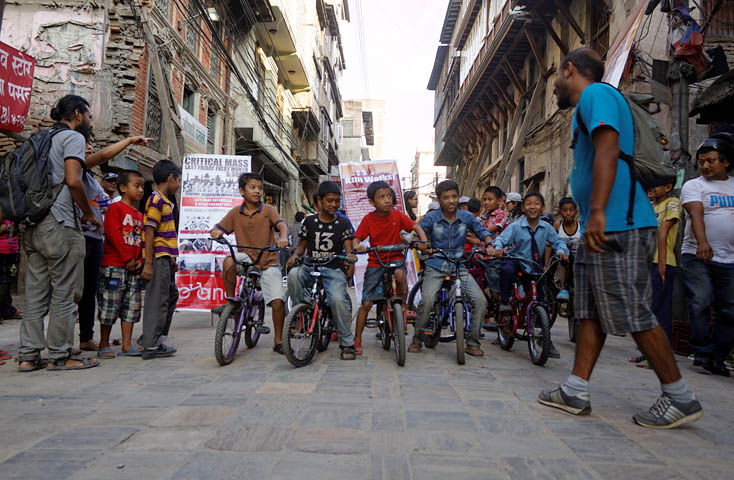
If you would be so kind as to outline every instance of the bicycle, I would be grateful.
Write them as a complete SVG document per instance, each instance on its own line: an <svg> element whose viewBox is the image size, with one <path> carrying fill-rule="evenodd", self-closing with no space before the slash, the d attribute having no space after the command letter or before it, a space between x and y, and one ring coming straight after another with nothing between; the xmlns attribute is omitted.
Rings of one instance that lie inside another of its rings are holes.
<svg viewBox="0 0 734 480"><path fill-rule="evenodd" d="M508 351L512 348L515 339L527 341L531 361L536 365L541 366L546 363L549 355L551 342L550 333L550 324L547 306L542 302L538 301L537 286L558 260L552 261L545 270L536 262L523 258L504 254L502 258L511 259L532 264L540 269L542 273L536 273L518 272L514 284L512 297L510 300L511 312L500 312L497 331L501 349ZM523 286L518 284L517 279L527 275L530 279L530 288L526 293Z"/></svg>
<svg viewBox="0 0 734 480"><path fill-rule="evenodd" d="M270 328L264 325L265 305L260 283L261 272L252 267L258 264L264 252L276 251L281 250L271 245L263 248L235 245L231 244L226 238L222 237L213 240L229 248L231 257L236 265L244 268L245 274L237 276L234 297L226 297L227 302L219 315L215 337L215 344L214 351L217 362L223 366L232 363L238 350L243 330L245 334L245 343L248 348L254 348L257 344L261 335L270 333ZM249 262L237 259L235 249L243 249L256 250L260 252L255 261Z"/></svg>
<svg viewBox="0 0 734 480"><path fill-rule="evenodd" d="M396 244L369 248L356 254L368 254L373 252L378 262L383 268L383 285L384 299L375 302L377 309L377 326L380 332L381 342L384 350L389 350L393 342L396 361L399 366L404 366L406 358L406 352L405 333L407 329L407 316L403 306L403 299L396 294L397 287L394 272L406 264L406 257L411 248L418 244ZM394 260L390 260L390 253L402 253L401 258ZM383 261L379 253L389 253L387 262Z"/></svg>
<svg viewBox="0 0 734 480"><path fill-rule="evenodd" d="M321 268L336 258L351 263L355 261L348 257L340 255L334 255L324 259L309 257L302 257L298 259L305 265L314 268L310 274L314 280L310 290L305 290L303 301L292 308L286 317L282 335L282 346L284 355L293 366L300 367L308 365L312 360L316 352L322 352L326 350L330 342L332 333L336 331L326 297L326 292L321 279ZM301 340L303 344L296 343Z"/></svg>
<svg viewBox="0 0 734 480"><path fill-rule="evenodd" d="M461 365L465 364L465 333L470 332L470 309L468 300L462 292L460 274L462 265L471 262L475 254L485 250L474 248L470 254L457 259L452 258L442 249L435 247L429 250L430 255L438 255L450 263L455 269L453 275L445 275L441 286L434 300L434 304L429 314L428 323L425 329L421 332L425 345L429 348L435 348L439 341L449 341L456 340L457 358L457 363ZM441 337L441 331L443 327L448 327L451 335L447 337ZM425 297L421 301L426 302Z"/></svg>
<svg viewBox="0 0 734 480"><path fill-rule="evenodd" d="M574 302L574 290L573 286L569 281L565 287L569 293L569 300L557 300L557 295L561 288L555 278L555 268L550 275L550 280L546 282L548 287L548 301L550 313L550 325L552 328L558 317L567 319L569 340L574 344L578 338L579 322L575 317Z"/></svg>

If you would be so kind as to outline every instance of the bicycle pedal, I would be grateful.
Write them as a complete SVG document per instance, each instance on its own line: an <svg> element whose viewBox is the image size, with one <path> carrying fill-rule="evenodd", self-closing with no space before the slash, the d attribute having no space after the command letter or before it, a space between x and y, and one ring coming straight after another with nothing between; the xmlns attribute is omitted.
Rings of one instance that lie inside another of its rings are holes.
<svg viewBox="0 0 734 480"><path fill-rule="evenodd" d="M256 327L256 331L260 334L269 334L271 330L270 329L269 327L264 325L261 325Z"/></svg>
<svg viewBox="0 0 734 480"><path fill-rule="evenodd" d="M429 329L424 329L420 332L424 335L429 335L429 336L434 334L434 331Z"/></svg>

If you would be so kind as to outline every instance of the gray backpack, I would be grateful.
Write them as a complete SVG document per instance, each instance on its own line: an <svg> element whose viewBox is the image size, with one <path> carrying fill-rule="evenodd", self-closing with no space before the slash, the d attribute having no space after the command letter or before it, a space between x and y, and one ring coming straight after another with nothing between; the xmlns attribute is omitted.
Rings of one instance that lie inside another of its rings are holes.
<svg viewBox="0 0 734 480"><path fill-rule="evenodd" d="M610 85L625 99L630 109L634 125L634 150L631 154L620 151L620 158L629 164L631 180L627 218L627 223L631 226L634 222L633 215L637 181L646 190L670 183L675 185L677 178L676 172L667 160L661 145L662 135L658 126L651 116L649 106L654 100L652 95L636 93L623 93L614 86ZM588 136L589 132L578 110L576 112L577 128L573 135L571 148L575 148L578 138L579 130Z"/></svg>

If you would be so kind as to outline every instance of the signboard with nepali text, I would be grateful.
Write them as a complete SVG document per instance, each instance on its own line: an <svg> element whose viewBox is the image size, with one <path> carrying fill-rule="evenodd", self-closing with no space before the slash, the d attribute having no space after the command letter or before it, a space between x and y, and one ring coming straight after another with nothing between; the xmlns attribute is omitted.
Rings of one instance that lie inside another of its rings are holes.
<svg viewBox="0 0 734 480"><path fill-rule="evenodd" d="M230 254L225 246L212 241L209 232L232 208L241 205L243 199L238 190L238 178L243 173L251 171L251 156L201 155L185 155L183 160L181 206L179 225L179 268L176 282L179 292L178 310L207 311L223 303L225 299L222 272L223 259ZM227 237L234 244L234 235Z"/></svg>
<svg viewBox="0 0 734 480"><path fill-rule="evenodd" d="M367 189L370 184L377 181L384 181L391 186L396 193L397 201L395 208L404 213L403 197L398 168L395 160L383 160L351 163L343 163L339 165L344 202L343 204L347 215L356 231L363 217L375 210L368 200ZM355 267L354 280L357 299L361 299L363 283L368 260L366 255L359 255ZM406 264L409 288L417 281L417 274L413 255L409 254ZM368 246L368 240L363 245Z"/></svg>
<svg viewBox="0 0 734 480"><path fill-rule="evenodd" d="M25 125L30 105L34 73L35 59L0 41L0 129L16 132L22 131Z"/></svg>

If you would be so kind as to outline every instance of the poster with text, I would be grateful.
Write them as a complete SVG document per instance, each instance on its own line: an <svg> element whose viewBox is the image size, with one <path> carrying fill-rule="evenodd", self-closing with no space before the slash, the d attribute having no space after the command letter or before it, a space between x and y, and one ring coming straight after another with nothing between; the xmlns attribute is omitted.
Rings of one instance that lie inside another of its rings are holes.
<svg viewBox="0 0 734 480"><path fill-rule="evenodd" d="M209 232L232 208L241 205L243 200L238 190L238 178L243 173L251 171L251 158L247 156L236 156L195 154L183 156L181 207L179 226L179 269L176 282L179 292L178 310L207 311L225 302L225 297L222 274L223 259L230 254L226 246L213 242ZM229 235L228 239L234 243L234 235Z"/></svg>
<svg viewBox="0 0 734 480"><path fill-rule="evenodd" d="M0 41L0 129L18 132L23 130L27 117L30 105L32 88L34 76L35 59Z"/></svg>
<svg viewBox="0 0 734 480"><path fill-rule="evenodd" d="M398 168L395 160L385 160L339 164L344 201L344 207L347 215L356 230L363 217L374 210L367 196L367 189L370 184L377 181L386 181L396 193L397 201L395 208L404 213L403 197ZM368 255L359 255L355 267L354 280L357 300L362 298L362 288L364 280L364 274L367 267ZM418 281L413 254L407 257L406 267L408 272L408 280L409 288ZM368 246L369 242L367 241L362 243Z"/></svg>

